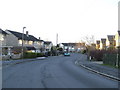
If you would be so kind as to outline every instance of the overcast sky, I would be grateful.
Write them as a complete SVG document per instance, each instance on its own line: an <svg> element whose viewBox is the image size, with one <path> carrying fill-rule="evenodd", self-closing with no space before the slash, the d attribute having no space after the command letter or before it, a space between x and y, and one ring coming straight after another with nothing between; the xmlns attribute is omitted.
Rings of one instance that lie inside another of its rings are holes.
<svg viewBox="0 0 120 90"><path fill-rule="evenodd" d="M80 41L82 37L89 35L94 35L96 39L105 38L107 34L108 35L114 34L117 32L118 28L118 1L120 0L0 0L0 26L3 30L8 29L15 31L22 32L22 28L25 27L23 26L28 27L24 30L29 31L29 34L33 35L38 38L39 37L41 37L41 39L51 41L55 44L56 42L56 34L57 32L59 37L58 42L78 42Z"/></svg>

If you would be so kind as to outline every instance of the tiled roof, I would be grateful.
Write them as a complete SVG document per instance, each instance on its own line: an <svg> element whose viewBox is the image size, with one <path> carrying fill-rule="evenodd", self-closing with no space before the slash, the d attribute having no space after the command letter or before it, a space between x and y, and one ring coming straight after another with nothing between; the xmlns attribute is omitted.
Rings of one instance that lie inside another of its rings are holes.
<svg viewBox="0 0 120 90"><path fill-rule="evenodd" d="M41 41L32 35L28 35L24 34L24 40L33 41ZM19 39L22 39L22 33L16 32L17 31L6 30L8 31L14 35Z"/></svg>
<svg viewBox="0 0 120 90"><path fill-rule="evenodd" d="M109 41L114 40L115 36L116 35L107 35Z"/></svg>
<svg viewBox="0 0 120 90"><path fill-rule="evenodd" d="M50 41L44 41L44 44L50 45L49 44L53 42Z"/></svg>
<svg viewBox="0 0 120 90"><path fill-rule="evenodd" d="M4 35L8 34L6 32L1 29L0 28L0 33L4 34Z"/></svg>
<svg viewBox="0 0 120 90"><path fill-rule="evenodd" d="M29 46L25 47L28 49L26 50L36 50L35 47L28 47Z"/></svg>
<svg viewBox="0 0 120 90"><path fill-rule="evenodd" d="M105 43L106 41L105 37L104 39L103 37L101 40L102 43Z"/></svg>
<svg viewBox="0 0 120 90"><path fill-rule="evenodd" d="M96 44L100 44L100 40L98 40L97 39Z"/></svg>
<svg viewBox="0 0 120 90"><path fill-rule="evenodd" d="M65 46L75 46L76 44L80 44L78 43L61 43Z"/></svg>
<svg viewBox="0 0 120 90"><path fill-rule="evenodd" d="M120 29L118 32L118 33L120 37Z"/></svg>

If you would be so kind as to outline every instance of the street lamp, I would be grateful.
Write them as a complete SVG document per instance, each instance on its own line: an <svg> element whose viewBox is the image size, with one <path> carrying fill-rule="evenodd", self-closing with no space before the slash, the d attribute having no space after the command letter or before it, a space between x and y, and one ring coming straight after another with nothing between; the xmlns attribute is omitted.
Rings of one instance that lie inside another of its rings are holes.
<svg viewBox="0 0 120 90"><path fill-rule="evenodd" d="M24 39L24 29L27 27L23 27L22 39L22 59L23 57L23 51Z"/></svg>

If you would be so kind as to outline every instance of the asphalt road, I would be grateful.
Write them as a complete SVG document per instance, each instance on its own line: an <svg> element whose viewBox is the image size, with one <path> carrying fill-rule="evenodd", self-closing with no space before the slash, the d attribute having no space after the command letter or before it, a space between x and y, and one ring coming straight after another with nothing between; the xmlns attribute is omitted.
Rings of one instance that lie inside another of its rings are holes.
<svg viewBox="0 0 120 90"><path fill-rule="evenodd" d="M87 70L79 66L75 65L75 60L79 59L84 60L85 57L79 54L73 54L69 57L61 56L57 56L49 57L44 60L40 60L28 62L23 63L10 66L6 67L3 68L2 73L3 71L2 76L3 76L2 83L3 88L118 88L118 82L105 77L94 73Z"/></svg>

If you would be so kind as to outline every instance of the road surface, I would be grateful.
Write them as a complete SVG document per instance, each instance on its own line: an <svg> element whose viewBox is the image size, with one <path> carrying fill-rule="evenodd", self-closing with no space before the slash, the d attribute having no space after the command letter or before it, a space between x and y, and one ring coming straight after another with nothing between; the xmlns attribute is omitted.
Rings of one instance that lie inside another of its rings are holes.
<svg viewBox="0 0 120 90"><path fill-rule="evenodd" d="M67 57L65 56L51 56L47 58L44 60L40 60L28 62L23 63L10 66L6 67L3 68L3 77L2 84L3 88L118 88L118 82L107 78L105 77L89 71L79 66L75 65L75 60L82 59L80 60L84 60L85 57L79 54L70 54L72 55Z"/></svg>

